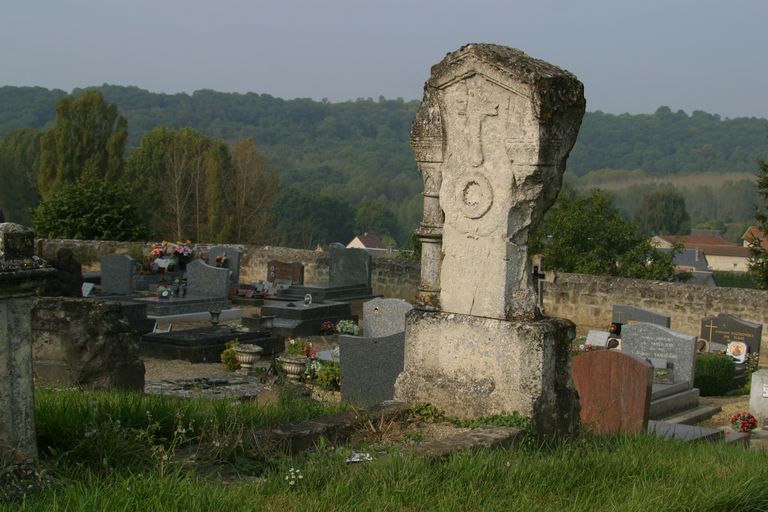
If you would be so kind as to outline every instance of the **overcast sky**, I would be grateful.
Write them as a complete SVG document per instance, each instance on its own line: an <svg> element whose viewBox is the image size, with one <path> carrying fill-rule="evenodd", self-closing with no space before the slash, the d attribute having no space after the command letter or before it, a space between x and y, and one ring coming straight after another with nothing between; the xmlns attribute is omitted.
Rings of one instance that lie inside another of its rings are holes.
<svg viewBox="0 0 768 512"><path fill-rule="evenodd" d="M441 1L293 0L0 0L0 84L65 89L104 84L133 85L156 92L190 92L205 88L228 92L258 92L284 98L307 97L336 101L372 97L419 99L431 65L440 61L445 53L469 42L491 42L515 47L573 72L585 85L588 111L651 113L661 104L690 113L699 109L727 117L768 116L768 0L445 0Z"/></svg>

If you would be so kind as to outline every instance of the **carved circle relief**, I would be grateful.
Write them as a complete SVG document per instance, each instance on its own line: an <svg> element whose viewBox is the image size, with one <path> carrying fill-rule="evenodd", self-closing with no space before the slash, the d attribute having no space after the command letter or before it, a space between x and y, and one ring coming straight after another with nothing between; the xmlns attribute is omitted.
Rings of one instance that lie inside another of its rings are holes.
<svg viewBox="0 0 768 512"><path fill-rule="evenodd" d="M455 192L456 203L464 216L471 219L477 219L485 215L493 204L493 191L490 183L486 177L479 173L472 173L457 181Z"/></svg>

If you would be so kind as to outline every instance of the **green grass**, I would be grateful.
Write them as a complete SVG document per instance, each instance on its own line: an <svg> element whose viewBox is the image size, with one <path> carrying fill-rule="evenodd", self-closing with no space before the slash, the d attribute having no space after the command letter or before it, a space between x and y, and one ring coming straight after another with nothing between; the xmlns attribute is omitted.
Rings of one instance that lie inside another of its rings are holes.
<svg viewBox="0 0 768 512"><path fill-rule="evenodd" d="M51 488L20 503L0 505L0 510L59 511L206 511L210 510L341 511L415 511L428 510L537 511L565 510L586 511L747 511L768 510L768 453L715 444L689 444L640 436L604 438L584 437L549 446L527 444L523 447L458 454L440 461L404 456L395 448L363 447L375 456L373 462L348 465L344 460L352 448L323 446L302 459L276 454L256 471L230 472L223 477L201 471L193 464L162 463L162 454L174 456L203 438L206 443L242 442L240 449L216 460L226 466L244 467L241 459L253 460L255 451L243 434L257 427L309 418L338 410L289 395L273 406L233 405L208 400L180 401L130 394L40 391L37 406L40 439L50 443L40 460L54 478ZM75 457L71 452L81 444L92 445L95 435L112 440L96 451L107 457L106 465L87 450ZM130 457L133 434L149 432L154 436L143 457ZM191 431L180 436L177 428L189 422L204 425L219 422L218 429L191 426ZM147 409L155 420L145 421ZM95 429L104 432L84 437ZM120 428L115 428L115 420L121 418Z"/></svg>
<svg viewBox="0 0 768 512"><path fill-rule="evenodd" d="M303 460L285 459L260 480L226 484L211 480L194 478L187 473L175 472L159 477L151 472L104 475L89 474L84 478L60 482L59 486L22 505L1 510L115 510L192 511L219 510L376 511L463 510L687 511L768 510L768 455L730 446L662 441L645 437L570 442L555 449L502 450L460 454L438 462L395 455L354 466L344 463L345 450L336 450ZM290 468L299 469L303 477L290 484Z"/></svg>

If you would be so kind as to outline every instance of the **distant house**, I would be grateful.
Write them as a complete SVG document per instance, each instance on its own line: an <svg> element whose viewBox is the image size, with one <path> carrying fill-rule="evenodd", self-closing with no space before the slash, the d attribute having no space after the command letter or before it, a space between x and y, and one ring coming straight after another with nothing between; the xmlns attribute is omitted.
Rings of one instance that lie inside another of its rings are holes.
<svg viewBox="0 0 768 512"><path fill-rule="evenodd" d="M750 226L746 231L742 237L743 245L745 247L749 247L749 243L754 237L761 242L761 246L763 249L768 250L768 236L764 233L756 226Z"/></svg>
<svg viewBox="0 0 768 512"><path fill-rule="evenodd" d="M694 231L691 235L681 236L654 236L650 242L660 249L670 249L676 244L681 244L686 250L696 251L692 253L694 262L703 254L709 270L714 271L748 272L748 249L743 246L727 241L717 231ZM691 265L696 270L701 270L695 265Z"/></svg>
<svg viewBox="0 0 768 512"><path fill-rule="evenodd" d="M372 254L377 253L390 252L393 250L385 246L385 245L379 237L373 234L363 233L363 234L355 236L355 238L346 245L346 248L356 248L363 249Z"/></svg>

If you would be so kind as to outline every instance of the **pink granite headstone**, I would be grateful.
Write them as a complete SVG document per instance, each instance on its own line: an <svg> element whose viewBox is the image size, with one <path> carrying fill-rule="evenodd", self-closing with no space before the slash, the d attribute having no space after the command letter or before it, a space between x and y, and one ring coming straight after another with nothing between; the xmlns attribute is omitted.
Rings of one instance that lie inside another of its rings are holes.
<svg viewBox="0 0 768 512"><path fill-rule="evenodd" d="M645 432L648 421L654 369L650 363L636 356L626 353L610 350L600 350L576 356L573 360L573 380L579 395L581 424L586 428L596 433L606 434L617 433L636 433Z"/></svg>

